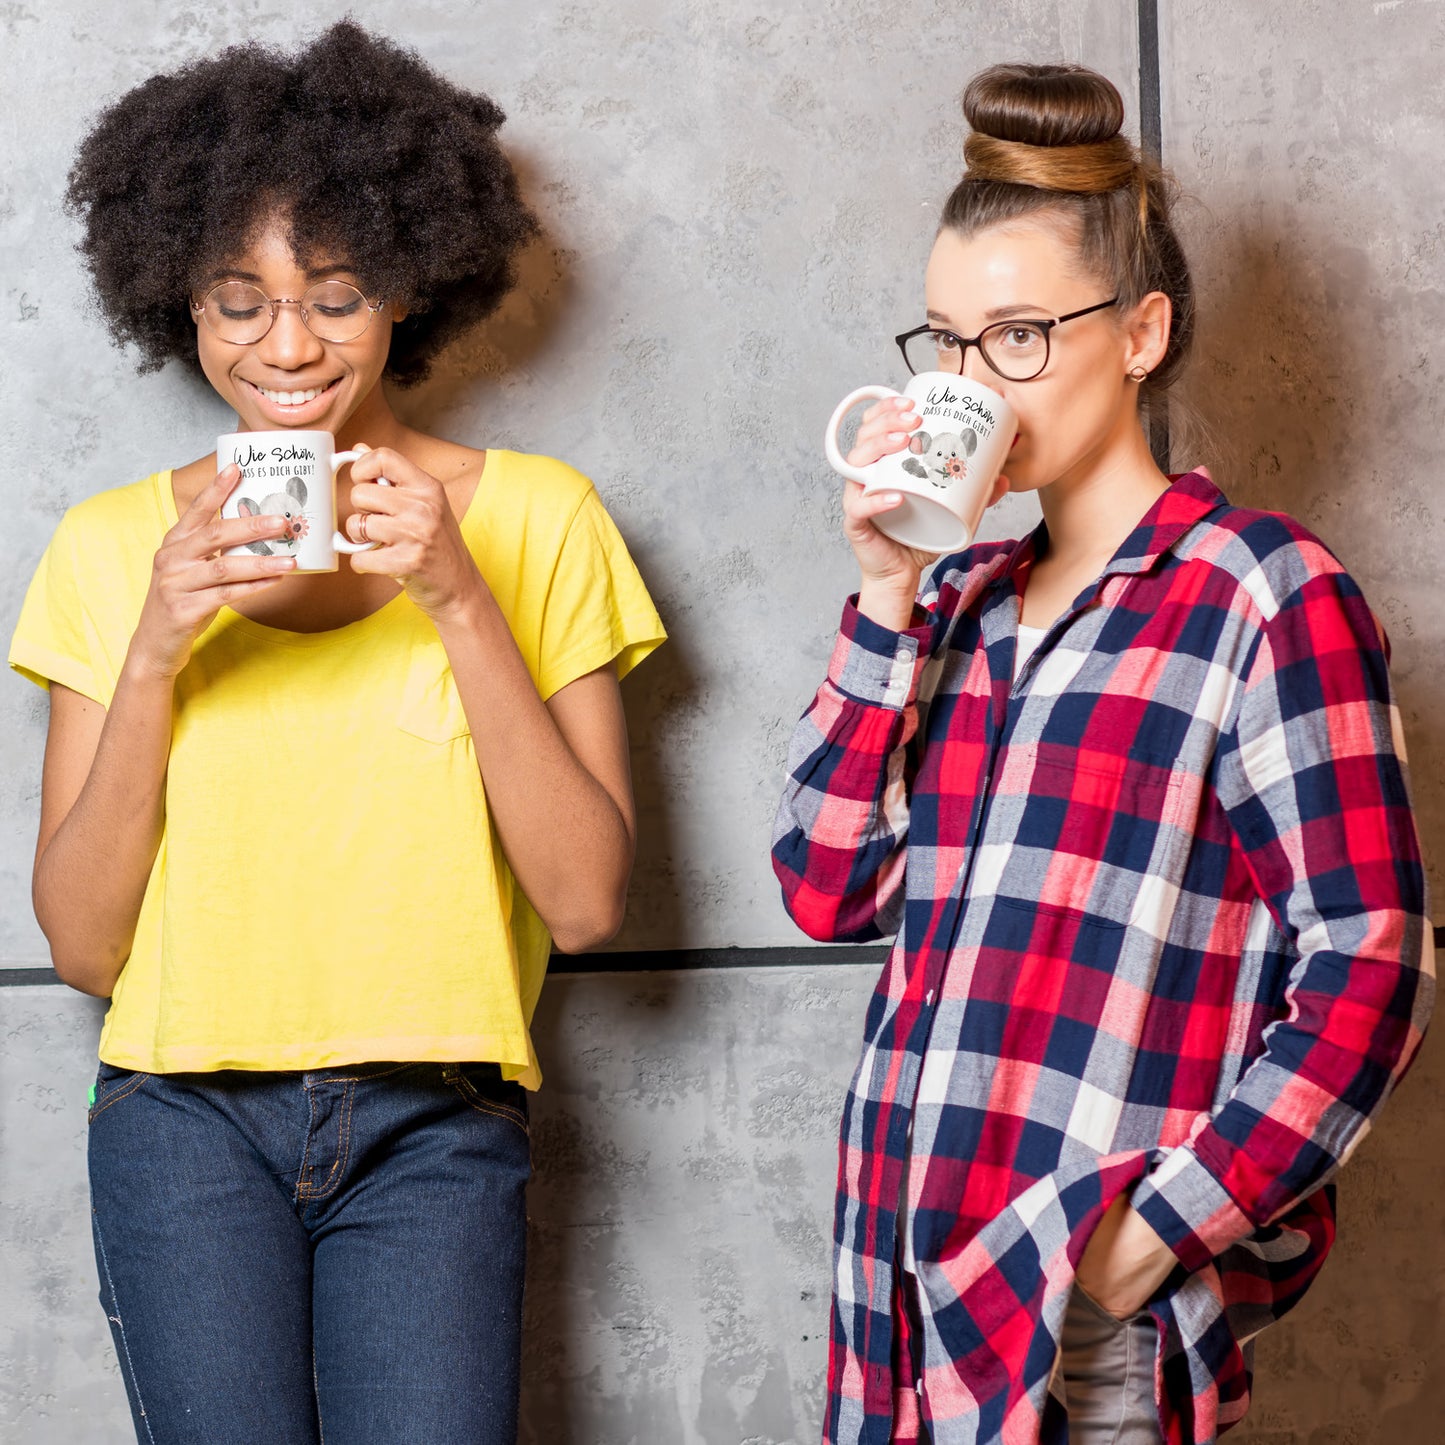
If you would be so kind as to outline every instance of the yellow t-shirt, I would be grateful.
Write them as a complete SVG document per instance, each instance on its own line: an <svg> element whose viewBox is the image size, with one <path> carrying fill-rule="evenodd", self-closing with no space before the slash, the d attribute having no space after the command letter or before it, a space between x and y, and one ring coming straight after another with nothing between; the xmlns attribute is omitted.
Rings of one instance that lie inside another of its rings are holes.
<svg viewBox="0 0 1445 1445"><path fill-rule="evenodd" d="M493 1061L531 1089L541 1080L528 1029L551 949L545 928L514 880L492 827L466 719L439 636L403 593L369 616L335 630L304 635L260 625L225 607L199 639L177 685L163 839L148 883L130 957L118 980L100 1041L102 1060L142 1071L318 1068L368 1060ZM610 661L622 676L665 639L661 622L617 531L588 479L554 459L493 450L461 528L543 698ZM12 642L9 664L44 687L51 679L108 706L146 593L154 552L177 516L169 471L89 499L67 512L37 569Z"/></svg>

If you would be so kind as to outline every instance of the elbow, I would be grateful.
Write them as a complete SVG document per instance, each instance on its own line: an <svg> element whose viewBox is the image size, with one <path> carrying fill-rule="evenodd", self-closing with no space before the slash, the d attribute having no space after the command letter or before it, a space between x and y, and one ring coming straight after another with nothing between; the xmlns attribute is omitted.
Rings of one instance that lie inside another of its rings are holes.
<svg viewBox="0 0 1445 1445"><path fill-rule="evenodd" d="M625 916L625 894L599 901L590 908L553 921L548 919L548 926L555 949L562 954L582 954L599 948L612 940L620 930Z"/></svg>
<svg viewBox="0 0 1445 1445"><path fill-rule="evenodd" d="M785 900L785 906L795 925L811 940L821 943L835 943L843 941L836 918L821 912L814 912L787 905Z"/></svg>
<svg viewBox="0 0 1445 1445"><path fill-rule="evenodd" d="M784 908L796 926L809 938L816 942L829 944L873 942L885 936L879 925L877 904L870 898L860 905L849 899L840 899L824 892L803 886L789 888L785 882L783 889Z"/></svg>
<svg viewBox="0 0 1445 1445"><path fill-rule="evenodd" d="M66 938L64 930L48 919L37 899L36 916L49 945L51 964L59 981L74 990L95 997L109 999L129 954L129 939L123 950L117 950L109 956L101 956L92 948L77 946L76 940Z"/></svg>
<svg viewBox="0 0 1445 1445"><path fill-rule="evenodd" d="M620 929L622 920L620 915L613 920L578 920L557 928L551 935L555 951L568 955L583 954L599 948L612 940Z"/></svg>
<svg viewBox="0 0 1445 1445"><path fill-rule="evenodd" d="M74 956L52 943L51 950L52 966L60 982L80 993L107 1000L111 997L123 963L119 966L107 966L92 958Z"/></svg>

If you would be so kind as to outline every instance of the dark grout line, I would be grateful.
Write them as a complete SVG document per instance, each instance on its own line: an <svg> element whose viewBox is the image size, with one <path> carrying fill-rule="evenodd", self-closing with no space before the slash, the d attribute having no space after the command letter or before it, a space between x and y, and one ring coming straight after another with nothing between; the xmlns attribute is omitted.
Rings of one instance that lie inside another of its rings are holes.
<svg viewBox="0 0 1445 1445"><path fill-rule="evenodd" d="M611 953L596 953L573 956L554 954L549 965L549 975L575 976L605 973L684 972L711 969L810 967L858 964L881 966L888 954L889 944L824 946L784 946L740 948L639 950ZM0 987L61 985L53 969L36 967L0 968ZM1445 925L1434 925L1433 930L1435 949L1445 951Z"/></svg>
<svg viewBox="0 0 1445 1445"><path fill-rule="evenodd" d="M743 948L637 950L576 955L553 954L548 967L549 976L585 975L610 972L625 973L714 969L808 967L855 964L882 965L888 953L888 945L841 945L837 946L782 946ZM0 987L62 985L53 969L46 967L0 968Z"/></svg>
<svg viewBox="0 0 1445 1445"><path fill-rule="evenodd" d="M1137 17L1139 60L1139 115L1141 150L1147 159L1162 164L1162 112L1160 70L1158 9L1157 0L1137 0ZM1162 395L1151 400L1149 411L1149 434L1150 448L1156 464L1166 475L1170 470L1170 436L1168 398Z"/></svg>
<svg viewBox="0 0 1445 1445"><path fill-rule="evenodd" d="M1157 0L1137 0L1139 55L1139 103L1141 147L1145 156L1157 162L1162 161L1162 122Z"/></svg>

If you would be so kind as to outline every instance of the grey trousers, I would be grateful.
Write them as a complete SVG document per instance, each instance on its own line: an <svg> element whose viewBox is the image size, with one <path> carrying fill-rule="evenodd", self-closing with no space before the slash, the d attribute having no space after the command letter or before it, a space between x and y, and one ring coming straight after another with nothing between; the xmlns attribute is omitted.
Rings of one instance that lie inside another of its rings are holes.
<svg viewBox="0 0 1445 1445"><path fill-rule="evenodd" d="M1059 1370L1053 1389L1062 1395L1069 1420L1069 1445L1160 1445L1162 1438L1155 1401L1154 1370L1159 1328L1146 1312L1124 1321L1116 1319L1076 1286L1071 1296L1064 1322Z"/></svg>

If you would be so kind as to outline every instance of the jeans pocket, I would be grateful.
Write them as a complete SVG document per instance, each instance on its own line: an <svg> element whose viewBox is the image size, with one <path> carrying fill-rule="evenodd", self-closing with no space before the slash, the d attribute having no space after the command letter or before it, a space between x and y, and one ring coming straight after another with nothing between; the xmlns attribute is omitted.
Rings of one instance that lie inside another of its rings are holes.
<svg viewBox="0 0 1445 1445"><path fill-rule="evenodd" d="M151 1076L147 1073L124 1069L101 1061L99 1065L91 1103L88 1112L88 1123L92 1123L106 1109L128 1097L144 1085Z"/></svg>
<svg viewBox="0 0 1445 1445"><path fill-rule="evenodd" d="M1105 1308L1086 1291L1075 1278L1073 1290L1080 1303L1096 1316L1101 1323L1106 1323L1113 1331L1123 1331L1131 1322L1139 1317L1139 1311L1126 1317L1120 1317Z"/></svg>
<svg viewBox="0 0 1445 1445"><path fill-rule="evenodd" d="M471 1108L479 1112L506 1119L514 1124L529 1138L528 1110L525 1090L518 1084L502 1079L499 1067L494 1063L457 1063L443 1066L443 1078Z"/></svg>

